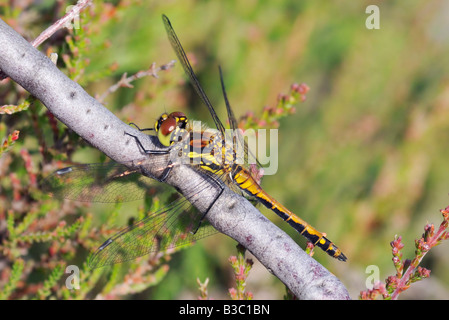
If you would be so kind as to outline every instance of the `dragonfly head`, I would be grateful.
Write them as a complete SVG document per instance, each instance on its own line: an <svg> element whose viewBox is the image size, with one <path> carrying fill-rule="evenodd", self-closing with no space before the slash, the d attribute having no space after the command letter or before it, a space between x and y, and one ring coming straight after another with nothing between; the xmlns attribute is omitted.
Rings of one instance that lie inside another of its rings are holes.
<svg viewBox="0 0 449 320"><path fill-rule="evenodd" d="M175 137L179 135L175 134L181 129L185 129L187 124L187 118L185 114L181 112L174 112L169 114L163 113L156 122L154 127L156 132L157 132L157 136L161 144L167 147L171 145L175 142Z"/></svg>

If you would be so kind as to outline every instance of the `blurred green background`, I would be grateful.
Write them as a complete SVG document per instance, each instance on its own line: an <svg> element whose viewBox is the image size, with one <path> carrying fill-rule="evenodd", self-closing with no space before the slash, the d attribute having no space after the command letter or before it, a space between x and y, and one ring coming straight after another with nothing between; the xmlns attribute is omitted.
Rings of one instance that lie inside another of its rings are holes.
<svg viewBox="0 0 449 320"><path fill-rule="evenodd" d="M389 244L397 234L403 236L405 258L413 257L415 239L420 237L426 223L440 224L442 220L439 210L449 205L449 49L449 2L412 0L399 2L342 0L338 1L287 0L273 1L174 1L128 1L113 19L89 35L93 47L107 41L107 49L90 53L88 72L96 72L117 61L118 68L112 77L89 84L86 89L91 95L100 94L119 79L124 72L131 74L149 67L154 61L158 66L176 58L167 39L161 17L163 13L169 17L186 51L194 56L194 67L205 90L221 116L225 114L218 74L218 64L223 68L229 98L238 118L249 110L259 114L265 106L274 106L279 93L287 93L291 84L305 82L310 88L306 102L297 106L296 113L280 121L279 134L279 168L276 175L264 177L262 186L279 201L331 238L347 254L348 262L344 263L332 259L317 249L314 257L340 278L354 299L365 288L366 266L379 266L379 281L395 273ZM190 87L177 85L186 78L177 63L172 71L159 73L159 79L145 78L133 83L135 88L120 90L106 98L106 106L126 121L134 121L143 127L151 127L162 111L182 110L191 117L213 123ZM149 292L152 298L193 298L197 296L195 279L210 277L210 297L223 298L231 276L223 273L228 256L235 253L234 242L223 235L203 239L195 246L176 254L170 264L171 270L161 284ZM422 266L431 269L431 277L411 287L403 298L449 299L449 278L446 271L449 265L449 244L444 243L425 256ZM285 291L282 284L256 261L246 286L257 299L279 299ZM364 10L371 4L379 5L380 13L380 29L368 30L364 23L369 16ZM304 246L305 242L275 215L263 210L266 215ZM42 13L53 5L52 1L42 1L35 9ZM76 161L89 162L81 154Z"/></svg>

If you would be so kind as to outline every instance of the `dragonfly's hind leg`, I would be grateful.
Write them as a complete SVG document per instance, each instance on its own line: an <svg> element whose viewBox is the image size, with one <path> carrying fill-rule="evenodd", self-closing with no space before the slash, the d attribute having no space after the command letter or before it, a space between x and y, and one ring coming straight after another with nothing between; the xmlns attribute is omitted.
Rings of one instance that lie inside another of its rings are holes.
<svg viewBox="0 0 449 320"><path fill-rule="evenodd" d="M202 215L197 226L192 232L192 234L196 234L196 233L199 229L204 219L210 210L214 205L215 203L222 194L224 191L224 187L218 181L213 178L211 178L207 180L209 180L217 185L219 189L218 193L206 210Z"/></svg>

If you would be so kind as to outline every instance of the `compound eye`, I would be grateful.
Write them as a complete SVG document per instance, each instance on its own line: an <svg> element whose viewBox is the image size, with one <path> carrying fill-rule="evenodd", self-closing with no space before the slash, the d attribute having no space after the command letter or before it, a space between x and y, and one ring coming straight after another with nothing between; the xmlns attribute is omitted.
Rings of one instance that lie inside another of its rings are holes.
<svg viewBox="0 0 449 320"><path fill-rule="evenodd" d="M159 141L165 146L170 146L172 142L171 141L171 135L175 129L177 124L177 122L175 118L169 117L165 119L165 120L161 122L159 126L158 137Z"/></svg>
<svg viewBox="0 0 449 320"><path fill-rule="evenodd" d="M160 126L160 131L162 135L169 135L175 130L177 123L176 119L171 117L163 121L161 125Z"/></svg>

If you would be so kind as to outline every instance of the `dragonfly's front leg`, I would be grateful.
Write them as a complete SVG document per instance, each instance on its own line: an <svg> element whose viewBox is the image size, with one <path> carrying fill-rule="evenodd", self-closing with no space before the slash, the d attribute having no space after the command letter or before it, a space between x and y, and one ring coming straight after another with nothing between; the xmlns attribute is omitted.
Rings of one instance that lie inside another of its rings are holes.
<svg viewBox="0 0 449 320"><path fill-rule="evenodd" d="M171 151L167 148L166 150L155 150L145 149L145 148L138 137L129 133L125 132L125 134L130 136L134 138L139 146L142 150L145 153L151 155L160 155L169 154L170 152ZM148 129L143 129L139 131L147 130Z"/></svg>
<svg viewBox="0 0 449 320"><path fill-rule="evenodd" d="M125 132L125 134L130 136L134 138L139 146L145 154L152 155L166 155L170 153L170 151L167 147L165 150L155 150L145 149L145 148L138 137L129 133ZM165 181L169 174L173 166L171 160L169 160L160 178L156 179L161 182ZM142 131L147 129L141 129L143 130L138 129Z"/></svg>
<svg viewBox="0 0 449 320"><path fill-rule="evenodd" d="M152 131L155 129L153 128L145 128L141 129L138 125L132 122L128 124L131 126L132 125L136 127L137 130L142 131Z"/></svg>

